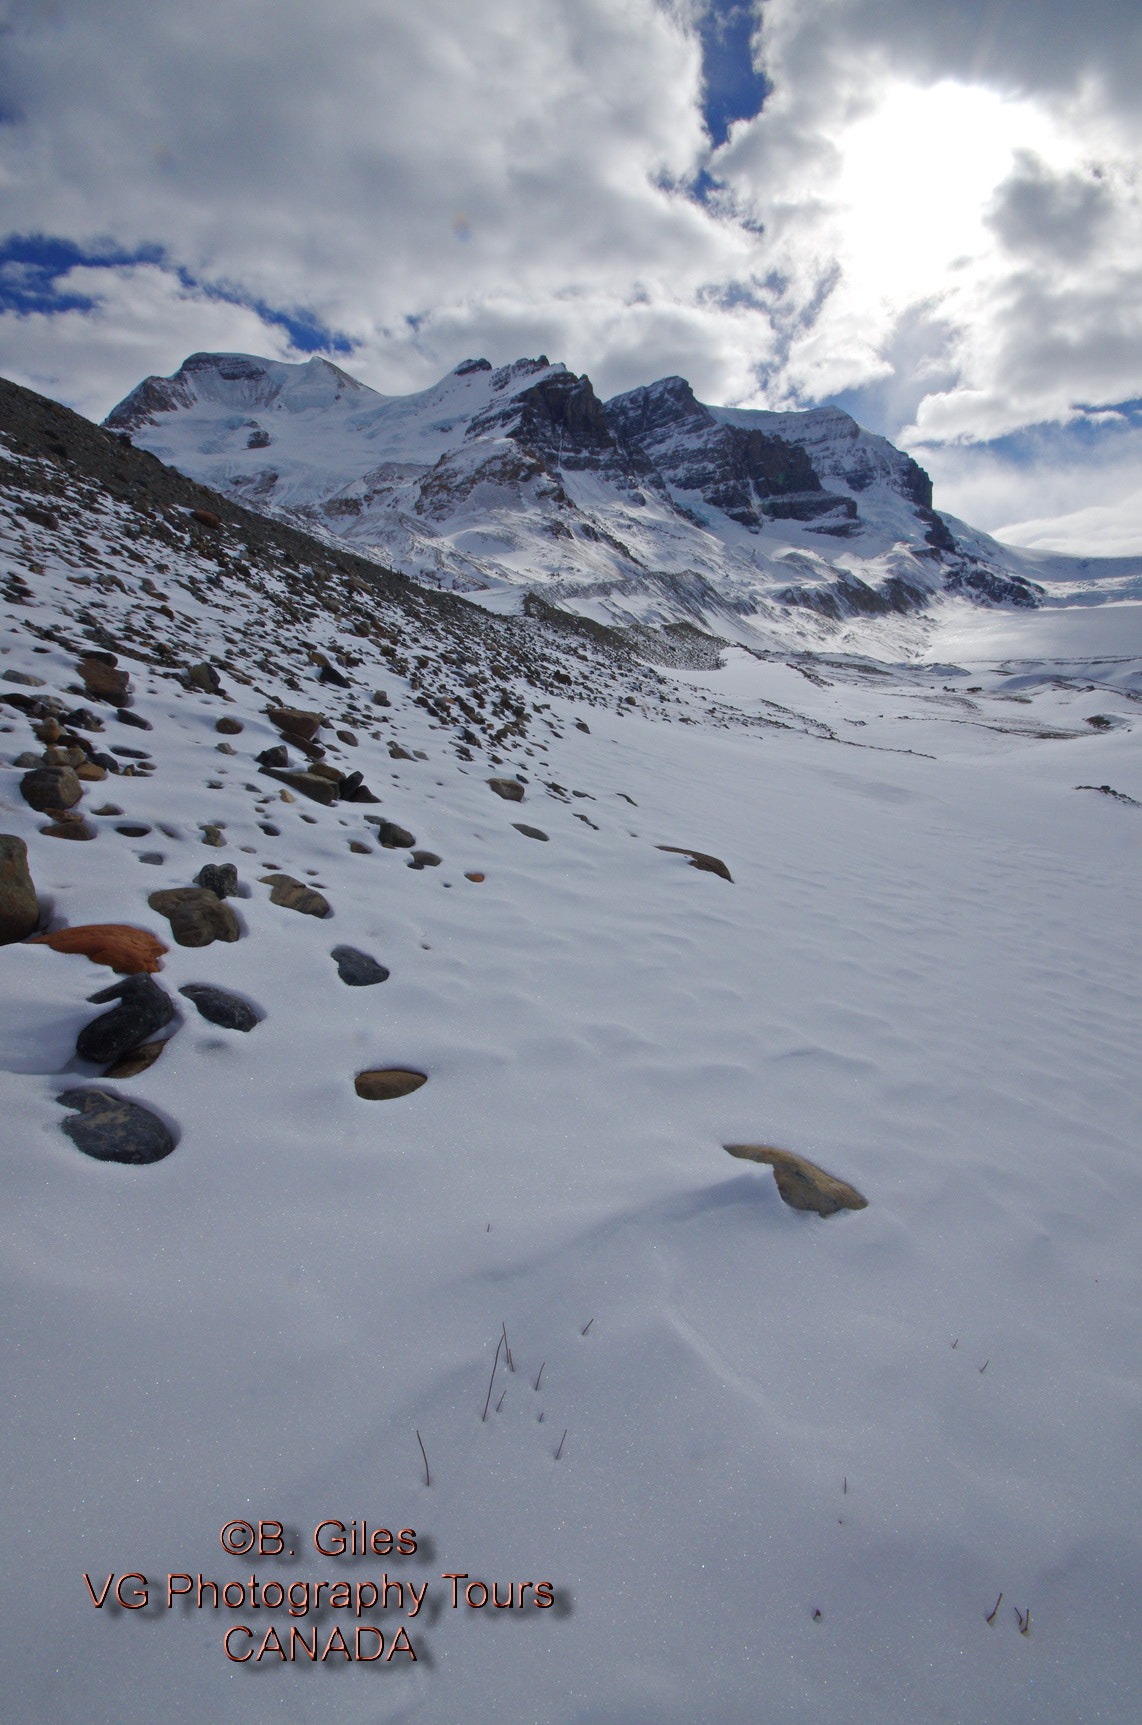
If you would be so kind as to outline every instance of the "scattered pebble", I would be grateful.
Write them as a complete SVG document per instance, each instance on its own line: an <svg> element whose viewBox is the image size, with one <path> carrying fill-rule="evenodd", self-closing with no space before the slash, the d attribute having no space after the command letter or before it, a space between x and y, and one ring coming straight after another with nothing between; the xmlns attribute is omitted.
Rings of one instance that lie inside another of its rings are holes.
<svg viewBox="0 0 1142 1725"><path fill-rule="evenodd" d="M408 1069L376 1069L363 1071L357 1074L355 1080L356 1094L363 1099L370 1100L396 1099L410 1094L427 1083L427 1075Z"/></svg>

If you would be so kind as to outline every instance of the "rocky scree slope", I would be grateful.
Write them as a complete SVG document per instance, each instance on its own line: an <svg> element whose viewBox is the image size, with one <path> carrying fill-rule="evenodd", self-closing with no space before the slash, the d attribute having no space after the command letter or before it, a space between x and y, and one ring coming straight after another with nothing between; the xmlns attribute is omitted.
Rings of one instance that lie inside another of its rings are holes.
<svg viewBox="0 0 1142 1725"><path fill-rule="evenodd" d="M379 558L426 584L484 593L505 608L510 590L523 586L605 622L690 622L756 646L773 647L804 636L807 615L826 628L853 616L914 613L949 592L987 603L1034 606L1043 591L994 540L956 532L932 507L931 480L912 459L835 407L784 413L707 407L678 376L601 401L588 380L541 356L494 369L486 359L467 360L431 388L402 398L380 395L321 357L296 366L240 354L196 353L170 378L148 377L113 410L104 423L219 491Z"/></svg>

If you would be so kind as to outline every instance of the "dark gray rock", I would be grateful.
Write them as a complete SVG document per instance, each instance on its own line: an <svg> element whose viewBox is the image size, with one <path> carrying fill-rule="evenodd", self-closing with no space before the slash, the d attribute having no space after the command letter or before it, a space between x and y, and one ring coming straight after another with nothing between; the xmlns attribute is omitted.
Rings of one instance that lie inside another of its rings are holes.
<svg viewBox="0 0 1142 1725"><path fill-rule="evenodd" d="M145 1165L163 1159L173 1151L176 1141L169 1128L159 1117L140 1105L96 1088L74 1088L55 1098L62 1106L80 1111L62 1123L62 1128L82 1152L96 1159L132 1165Z"/></svg>
<svg viewBox="0 0 1142 1725"><path fill-rule="evenodd" d="M27 864L27 849L25 841L16 835L0 833L0 945L22 940L35 931L39 919L37 897Z"/></svg>
<svg viewBox="0 0 1142 1725"><path fill-rule="evenodd" d="M238 895L239 884L236 865L227 863L215 865L209 864L202 867L194 878L195 885L213 892L219 900Z"/></svg>
<svg viewBox="0 0 1142 1725"><path fill-rule="evenodd" d="M217 940L238 941L241 931L233 910L221 901L213 891L200 887L164 889L148 895L148 905L169 919L172 935L178 944L190 947L206 946Z"/></svg>
<svg viewBox="0 0 1142 1725"><path fill-rule="evenodd" d="M283 744L268 747L255 757L257 763L265 767L276 767L281 768L288 767L289 759L288 748Z"/></svg>
<svg viewBox="0 0 1142 1725"><path fill-rule="evenodd" d="M379 843L385 848L413 848L416 843L415 837L400 826L381 817L364 817L375 827Z"/></svg>
<svg viewBox="0 0 1142 1725"><path fill-rule="evenodd" d="M489 788L496 794L505 800L520 801L524 800L525 786L517 780L499 777L493 777L486 781Z"/></svg>
<svg viewBox="0 0 1142 1725"><path fill-rule="evenodd" d="M152 730L153 726L151 722L133 710L125 708L119 708L116 713L116 718L120 723L143 730Z"/></svg>
<svg viewBox="0 0 1142 1725"><path fill-rule="evenodd" d="M533 839L548 842L550 837L542 830L524 823L512 823L515 829L523 835Z"/></svg>
<svg viewBox="0 0 1142 1725"><path fill-rule="evenodd" d="M86 1025L77 1038L76 1050L80 1058L103 1066L115 1061L146 1040L168 1023L174 1015L174 1004L148 973L129 976L89 997L92 1003L118 1002L115 1006Z"/></svg>
<svg viewBox="0 0 1142 1725"><path fill-rule="evenodd" d="M407 866L414 869L440 866L442 858L429 850L418 849L413 851Z"/></svg>
<svg viewBox="0 0 1142 1725"><path fill-rule="evenodd" d="M291 789L327 806L332 806L339 798L338 782L326 776L305 771L263 766L262 771Z"/></svg>
<svg viewBox="0 0 1142 1725"><path fill-rule="evenodd" d="M260 1021L259 1016L244 999L212 985L189 984L179 988L179 993L193 1002L201 1016L210 1022L225 1028L243 1032L251 1031Z"/></svg>
<svg viewBox="0 0 1142 1725"><path fill-rule="evenodd" d="M382 982L389 977L390 971L369 955L347 945L339 945L332 949L330 955L336 962L340 979L349 986L368 986Z"/></svg>

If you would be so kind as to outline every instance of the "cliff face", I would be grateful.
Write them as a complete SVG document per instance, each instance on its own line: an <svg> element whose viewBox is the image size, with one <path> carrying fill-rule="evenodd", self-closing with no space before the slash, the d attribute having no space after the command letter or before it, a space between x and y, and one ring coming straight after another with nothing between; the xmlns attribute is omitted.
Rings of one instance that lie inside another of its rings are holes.
<svg viewBox="0 0 1142 1725"><path fill-rule="evenodd" d="M549 588L564 603L604 619L664 623L719 610L770 633L792 609L826 619L916 610L949 591L987 603L1034 605L1038 590L995 543L978 534L960 539L932 507L932 482L914 460L833 407L786 413L722 408L698 402L687 380L674 375L602 402L589 380L542 356L493 369L488 360L467 360L430 389L405 397L382 396L322 358L294 366L246 355L194 354L171 378L146 378L105 422L202 481L258 509L287 516L346 541L423 582L456 589Z"/></svg>

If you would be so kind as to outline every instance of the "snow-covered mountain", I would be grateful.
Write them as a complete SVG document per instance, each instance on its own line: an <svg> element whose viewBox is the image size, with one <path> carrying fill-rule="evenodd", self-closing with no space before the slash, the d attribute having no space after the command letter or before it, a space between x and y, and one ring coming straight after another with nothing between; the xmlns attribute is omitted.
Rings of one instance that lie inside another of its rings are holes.
<svg viewBox="0 0 1142 1725"><path fill-rule="evenodd" d="M319 356L297 366L239 354L196 353L170 378L148 377L112 411L104 423L200 481L261 511L284 515L432 585L482 594L485 603L511 608L522 588L541 588L564 605L607 622L663 623L688 618L752 643L788 639L790 622L916 611L948 591L986 602L1034 606L1044 594L1035 574L996 542L933 511L931 481L915 461L835 407L783 413L706 406L682 377L669 377L602 402L588 380L541 356L494 369L486 359L467 360L428 390L401 397L382 396Z"/></svg>

